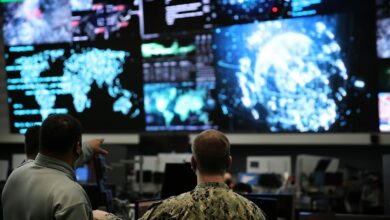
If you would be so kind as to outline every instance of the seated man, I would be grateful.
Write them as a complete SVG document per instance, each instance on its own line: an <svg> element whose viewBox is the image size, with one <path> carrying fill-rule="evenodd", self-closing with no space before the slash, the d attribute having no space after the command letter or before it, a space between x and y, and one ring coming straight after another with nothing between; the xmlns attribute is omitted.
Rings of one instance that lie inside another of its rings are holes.
<svg viewBox="0 0 390 220"><path fill-rule="evenodd" d="M92 212L90 202L83 188L76 182L74 170L75 163L81 154L81 125L78 120L69 115L51 115L44 121L40 130L40 144L39 153L34 161L29 162L14 170L6 182L2 195L3 211L4 219L26 220L35 219L54 219L61 220L66 219L71 220L76 219L80 220L103 219L117 219L114 215L100 211L96 211Z"/></svg>
<svg viewBox="0 0 390 220"><path fill-rule="evenodd" d="M182 194L178 196L169 198L159 203L154 204L144 215L141 220L153 219L246 219L253 219L265 220L264 215L260 208L250 201L243 197L233 192L224 182L224 174L231 165L232 161L230 154L230 145L228 140L224 134L215 130L206 130L196 137L192 146L192 154L191 162L192 168L197 176L197 186L193 191Z"/></svg>

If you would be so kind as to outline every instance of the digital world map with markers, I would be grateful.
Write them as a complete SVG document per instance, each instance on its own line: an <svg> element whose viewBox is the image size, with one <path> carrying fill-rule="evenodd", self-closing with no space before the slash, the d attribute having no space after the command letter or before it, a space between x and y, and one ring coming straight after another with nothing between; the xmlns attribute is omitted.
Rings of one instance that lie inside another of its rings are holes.
<svg viewBox="0 0 390 220"><path fill-rule="evenodd" d="M34 124L38 124L50 114L59 113L70 113L78 115L86 130L97 132L94 128L94 124L99 122L86 120L94 115L94 111L99 111L103 108L110 108L113 119L117 118L128 123L139 124L138 120L142 121L142 108L140 96L140 91L136 91L126 88L122 82L126 77L125 70L132 54L126 51L85 47L75 48L47 49L38 49L31 46L25 47L10 47L7 56L14 57L13 62L7 64L9 100L13 110L14 117L20 119L15 122L14 127L21 133L28 127ZM24 122L22 117L32 117L37 118L35 122L28 121ZM18 99L20 92L24 99L29 99L29 103Z"/></svg>
<svg viewBox="0 0 390 220"><path fill-rule="evenodd" d="M181 38L168 38L162 41L156 42L146 42L142 44L142 51L144 71L144 102L146 129L147 131L182 130L197 130L215 127L211 114L215 110L216 106L215 100L211 96L211 92L215 87L215 75L213 67L213 59L209 52L211 51L211 33Z"/></svg>
<svg viewBox="0 0 390 220"><path fill-rule="evenodd" d="M200 88L190 88L193 86L185 86L179 85L175 86L160 84L149 84L145 86L145 93L149 94L145 98L145 111L148 115L148 117L153 117L153 123L149 123L152 125L162 125L160 127L174 125L185 127L184 126L189 124L196 125L202 124L207 125L209 124L209 116L204 110L206 107L207 89L206 87ZM153 127L149 126L150 130L159 128L157 126ZM160 114L162 117L158 118Z"/></svg>

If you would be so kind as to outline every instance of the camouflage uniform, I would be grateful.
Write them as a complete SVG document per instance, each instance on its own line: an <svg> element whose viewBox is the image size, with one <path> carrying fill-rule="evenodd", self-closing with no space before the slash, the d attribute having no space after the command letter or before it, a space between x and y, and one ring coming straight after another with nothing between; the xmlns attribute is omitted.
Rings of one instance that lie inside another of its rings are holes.
<svg viewBox="0 0 390 220"><path fill-rule="evenodd" d="M164 219L220 219L265 220L265 217L262 211L252 202L230 190L226 184L222 183L204 183L198 185L195 189L190 192L185 193L175 197L171 197L159 203L155 203L142 217L141 220Z"/></svg>
<svg viewBox="0 0 390 220"><path fill-rule="evenodd" d="M109 214L106 214L102 220L122 220L122 219L111 213L107 213Z"/></svg>

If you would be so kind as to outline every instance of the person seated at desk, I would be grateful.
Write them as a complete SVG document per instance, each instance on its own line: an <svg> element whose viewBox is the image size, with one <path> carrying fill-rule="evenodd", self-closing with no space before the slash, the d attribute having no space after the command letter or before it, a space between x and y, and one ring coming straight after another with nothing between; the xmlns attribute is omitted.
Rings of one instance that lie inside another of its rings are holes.
<svg viewBox="0 0 390 220"><path fill-rule="evenodd" d="M195 189L190 192L185 193L175 197L171 197L159 203L156 203L143 215L142 220L162 219L227 219L264 220L265 217L261 209L252 202L241 196L233 192L224 182L224 174L231 165L232 161L230 154L230 144L228 138L222 133L215 130L206 130L197 136L192 146L192 152L191 165L197 177L197 185Z"/></svg>
<svg viewBox="0 0 390 220"><path fill-rule="evenodd" d="M40 130L39 148L39 152L35 160L28 162L14 170L11 174L6 183L2 194L3 214L5 220L55 219L60 220L80 220L119 219L114 215L98 210L92 211L91 205L86 193L83 189L76 181L74 170L74 166L81 153L81 124L77 119L69 115L59 114L57 115L51 115L44 121Z"/></svg>

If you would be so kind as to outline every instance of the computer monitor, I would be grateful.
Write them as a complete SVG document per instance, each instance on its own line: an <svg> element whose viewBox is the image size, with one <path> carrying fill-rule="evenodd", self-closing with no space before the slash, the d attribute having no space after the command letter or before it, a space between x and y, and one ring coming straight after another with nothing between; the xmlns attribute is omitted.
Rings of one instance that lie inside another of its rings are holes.
<svg viewBox="0 0 390 220"><path fill-rule="evenodd" d="M237 182L242 183L248 184L253 186L254 185L258 185L259 178L259 174L251 173L244 173L240 172L238 175L238 177Z"/></svg>
<svg viewBox="0 0 390 220"><path fill-rule="evenodd" d="M325 213L324 213L304 212L300 212L298 215L298 220L386 220L390 219L390 216L369 215L345 214Z"/></svg>
<svg viewBox="0 0 390 220"><path fill-rule="evenodd" d="M343 174L339 172L332 173L322 172L315 172L311 174L310 179L312 184L316 186L342 186L343 182Z"/></svg>
<svg viewBox="0 0 390 220"><path fill-rule="evenodd" d="M277 220L277 199L268 198L256 197L254 197L249 195L245 197L254 203L263 211L266 216L266 219L269 220Z"/></svg>
<svg viewBox="0 0 390 220"><path fill-rule="evenodd" d="M367 215L349 214L336 214L336 220L386 220L390 219L390 216L376 215Z"/></svg>
<svg viewBox="0 0 390 220"><path fill-rule="evenodd" d="M263 173L265 174L260 174L259 177L258 185L262 187L271 188L278 188L282 186L282 176L278 174L272 173Z"/></svg>
<svg viewBox="0 0 390 220"><path fill-rule="evenodd" d="M75 172L76 174L76 180L80 183L87 183L89 181L90 177L90 170L88 166L86 165L81 167L76 168Z"/></svg>
<svg viewBox="0 0 390 220"><path fill-rule="evenodd" d="M390 93L380 93L378 94L379 110L379 128L381 132L390 132Z"/></svg>
<svg viewBox="0 0 390 220"><path fill-rule="evenodd" d="M298 215L298 220L336 220L335 214L333 213L321 213L303 212L299 212Z"/></svg>
<svg viewBox="0 0 390 220"><path fill-rule="evenodd" d="M296 167L295 172L296 180L297 184L300 184L304 177L307 178L314 172L324 172L333 173L337 172L339 165L339 159L337 158L321 156L309 155L298 155L296 161Z"/></svg>
<svg viewBox="0 0 390 220"><path fill-rule="evenodd" d="M180 194L186 192L193 190L197 184L197 180L196 176L192 170L190 163L184 163L180 164L166 164L165 174L161 192L161 199L165 199L171 196L175 196Z"/></svg>
<svg viewBox="0 0 390 220"><path fill-rule="evenodd" d="M251 193L253 194L248 194L244 196L250 200L255 199L261 199L264 203L262 204L271 205L265 203L264 199L272 199L276 200L277 205L276 206L276 214L277 218L281 218L287 220L294 220L295 214L295 208L294 195L290 194L265 194L261 193L257 194L258 193ZM269 207L268 205L267 208Z"/></svg>

